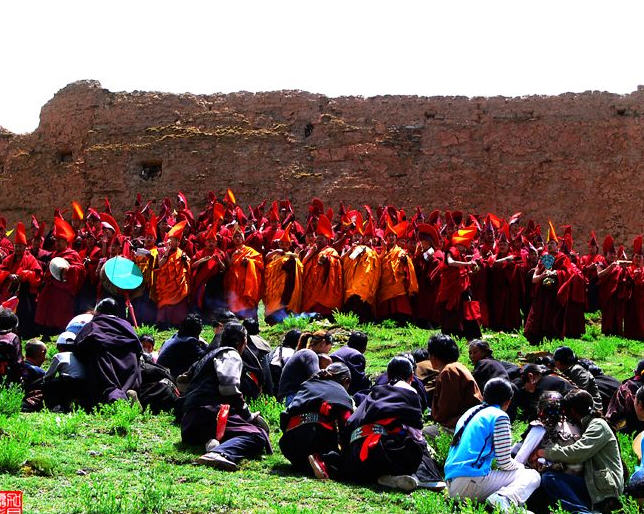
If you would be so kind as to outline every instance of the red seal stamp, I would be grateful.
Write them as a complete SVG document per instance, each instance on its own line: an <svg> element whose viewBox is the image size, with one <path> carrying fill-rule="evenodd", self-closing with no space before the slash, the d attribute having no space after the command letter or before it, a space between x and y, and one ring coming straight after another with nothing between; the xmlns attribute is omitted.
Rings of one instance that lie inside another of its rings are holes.
<svg viewBox="0 0 644 514"><path fill-rule="evenodd" d="M0 491L0 514L23 514L23 493L20 491Z"/></svg>

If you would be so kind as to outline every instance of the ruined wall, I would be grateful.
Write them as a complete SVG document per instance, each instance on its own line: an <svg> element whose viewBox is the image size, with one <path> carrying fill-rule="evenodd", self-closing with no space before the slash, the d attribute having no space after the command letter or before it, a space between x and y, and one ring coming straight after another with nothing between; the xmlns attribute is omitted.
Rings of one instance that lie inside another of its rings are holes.
<svg viewBox="0 0 644 514"><path fill-rule="evenodd" d="M42 108L39 128L31 134L14 135L0 129L0 181L6 194L0 195L0 211L13 222L33 212L50 219L55 206L67 206L72 199L98 206L107 194L116 210L130 208L136 192L157 199L183 189L194 207L202 207L207 190L222 192L230 185L242 204L289 196L302 213L310 197L317 196L335 208L340 200L350 204L391 202L405 207L452 208L481 213L491 211L504 215L520 210L542 222L550 217L556 224L573 223L577 239L586 239L591 228L629 239L644 228L643 132L644 88L625 96L593 92L552 97L492 98L386 96L370 98L350 97L333 98L296 91L202 95L179 95L147 92L115 93L102 89L98 82L82 81L64 87ZM161 176L145 181L141 173L144 166L161 164Z"/></svg>

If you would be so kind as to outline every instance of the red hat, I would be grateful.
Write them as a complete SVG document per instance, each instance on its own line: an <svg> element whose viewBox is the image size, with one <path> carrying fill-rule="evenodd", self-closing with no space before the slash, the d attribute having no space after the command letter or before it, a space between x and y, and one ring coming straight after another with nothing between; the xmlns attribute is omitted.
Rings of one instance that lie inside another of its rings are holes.
<svg viewBox="0 0 644 514"><path fill-rule="evenodd" d="M187 219L182 221L172 226L166 235L166 239L173 237L181 241L184 229L188 223Z"/></svg>
<svg viewBox="0 0 644 514"><path fill-rule="evenodd" d="M310 203L309 208L309 214L313 216L319 215L324 213L324 209L322 201L318 198L313 198Z"/></svg>
<svg viewBox="0 0 644 514"><path fill-rule="evenodd" d="M99 213L94 209L90 207L87 211L87 219L93 218L99 220L101 219Z"/></svg>
<svg viewBox="0 0 644 514"><path fill-rule="evenodd" d="M431 224L439 224L440 218L440 211L437 209L431 212L428 217L428 223Z"/></svg>
<svg viewBox="0 0 644 514"><path fill-rule="evenodd" d="M157 220L156 216L152 213L149 220L145 225L145 235L148 236L152 236L156 241L157 237Z"/></svg>
<svg viewBox="0 0 644 514"><path fill-rule="evenodd" d="M278 231L282 233L278 235L277 234L276 232L276 236L273 240L278 240L284 242L291 242L291 238L290 233L292 225L292 223L289 223L286 228L282 231Z"/></svg>
<svg viewBox="0 0 644 514"><path fill-rule="evenodd" d="M18 244L27 245L27 242L26 231L24 223L20 222L18 222L16 228L14 239L14 244Z"/></svg>
<svg viewBox="0 0 644 514"><path fill-rule="evenodd" d="M75 238L75 233L73 229L70 224L61 218L54 218L54 237L57 239L65 239L70 244Z"/></svg>
<svg viewBox="0 0 644 514"><path fill-rule="evenodd" d="M520 219L522 215L522 212L516 212L518 213L514 213L509 219L509 225L519 222Z"/></svg>
<svg viewBox="0 0 644 514"><path fill-rule="evenodd" d="M321 214L318 219L316 233L319 235L323 235L329 239L333 239L334 233L329 218L323 214Z"/></svg>
<svg viewBox="0 0 644 514"><path fill-rule="evenodd" d="M460 226L463 220L463 212L458 210L451 212L451 214L452 218L455 225Z"/></svg>
<svg viewBox="0 0 644 514"><path fill-rule="evenodd" d="M6 217L0 216L0 228L2 229L6 229L7 223Z"/></svg>
<svg viewBox="0 0 644 514"><path fill-rule="evenodd" d="M493 228L498 230L499 229L503 226L504 220L492 213L488 213L486 217L486 224L490 224L494 227Z"/></svg>
<svg viewBox="0 0 644 514"><path fill-rule="evenodd" d="M633 253L639 255L643 254L642 253L643 235L639 235L634 239L633 244Z"/></svg>
<svg viewBox="0 0 644 514"><path fill-rule="evenodd" d="M607 235L603 241L602 250L604 254L605 255L610 252L615 253L614 239L611 235Z"/></svg>
<svg viewBox="0 0 644 514"><path fill-rule="evenodd" d="M72 219L78 220L82 221L84 218L84 213L82 208L78 202L74 201L72 201Z"/></svg>
<svg viewBox="0 0 644 514"><path fill-rule="evenodd" d="M439 244L440 240L440 237L437 230L433 225L422 223L420 223L417 228L418 228L419 239L425 239L430 238L435 244Z"/></svg>
<svg viewBox="0 0 644 514"><path fill-rule="evenodd" d="M112 215L112 212L111 205L107 197L105 197L104 200L105 211L109 214Z"/></svg>
<svg viewBox="0 0 644 514"><path fill-rule="evenodd" d="M205 234L204 239L205 240L211 239L215 239L216 241L218 234L218 229L216 224L214 224L209 226L209 228Z"/></svg>
<svg viewBox="0 0 644 514"><path fill-rule="evenodd" d="M270 221L279 221L279 214L278 203L277 201L273 201L269 212L268 217Z"/></svg>
<svg viewBox="0 0 644 514"><path fill-rule="evenodd" d="M188 204L186 196L181 192L179 191L177 194L177 199L181 201L183 203L184 207L184 209L189 209Z"/></svg>
<svg viewBox="0 0 644 514"><path fill-rule="evenodd" d="M566 225L562 228L564 228L563 242L565 243L568 250L568 251L572 251L573 249L572 227L571 225L570 225Z"/></svg>
<svg viewBox="0 0 644 514"><path fill-rule="evenodd" d="M106 212L102 212L104 213L100 213L100 218L102 222L107 223L114 229L115 233L115 235L119 235L121 232L118 224L112 215Z"/></svg>
<svg viewBox="0 0 644 514"><path fill-rule="evenodd" d="M596 235L594 231L591 231L591 234L589 242L589 246L598 246L597 239Z"/></svg>
<svg viewBox="0 0 644 514"><path fill-rule="evenodd" d="M213 206L213 224L215 224L222 220L224 218L226 210L224 206L220 203L215 203Z"/></svg>

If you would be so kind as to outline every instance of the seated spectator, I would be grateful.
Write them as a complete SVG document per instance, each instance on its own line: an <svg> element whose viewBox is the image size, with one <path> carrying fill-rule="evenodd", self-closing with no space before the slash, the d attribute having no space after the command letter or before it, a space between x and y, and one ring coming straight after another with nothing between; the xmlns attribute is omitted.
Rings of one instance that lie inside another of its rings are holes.
<svg viewBox="0 0 644 514"><path fill-rule="evenodd" d="M474 367L472 374L478 385L481 392L489 380L493 378L502 378L509 381L509 377L506 369L501 362L493 358L492 351L488 342L480 339L474 339L469 344L469 357Z"/></svg>
<svg viewBox="0 0 644 514"><path fill-rule="evenodd" d="M43 393L45 406L50 410L60 412L68 412L74 403L82 407L87 407L86 394L86 374L85 367L71 351L64 351L73 345L76 335L72 332L64 332L58 337L57 344L58 352L52 359L43 379Z"/></svg>
<svg viewBox="0 0 644 514"><path fill-rule="evenodd" d="M601 396L603 405L602 412L606 412L611 399L617 390L619 389L620 383L617 379L611 376L604 374L602 369L594 362L588 359L579 359L578 363L586 369L593 375Z"/></svg>
<svg viewBox="0 0 644 514"><path fill-rule="evenodd" d="M629 480L628 484L626 488L626 493L633 497L638 499L639 506L644 505L644 462L642 458L644 446L644 432L640 432L635 438L633 442L633 449L639 460L639 464L635 469ZM644 387L640 387L636 394L634 405L637 417L640 421L644 421Z"/></svg>
<svg viewBox="0 0 644 514"><path fill-rule="evenodd" d="M334 461L332 453L326 456L324 462L330 473L353 480L364 482L374 481L383 486L409 491L417 489L421 480L428 481L426 487L438 489L444 487L435 464L427 452L427 445L421 431L422 425L422 414L418 393L410 384L413 378L413 366L408 358L399 356L392 359L387 366L388 383L374 386L369 394L347 421L347 434L350 436L343 461ZM316 460L311 462L317 477L323 476Z"/></svg>
<svg viewBox="0 0 644 514"><path fill-rule="evenodd" d="M76 316L69 321L65 329L65 332L71 332L76 335L78 334L85 324L92 320L95 312L91 311Z"/></svg>
<svg viewBox="0 0 644 514"><path fill-rule="evenodd" d="M40 380L45 376L45 371L40 366L45 362L47 351L47 347L42 341L36 340L30 340L25 346L25 358L22 365L22 384L24 389L28 392L35 387L40 387Z"/></svg>
<svg viewBox="0 0 644 514"><path fill-rule="evenodd" d="M172 376L177 377L188 370L192 364L196 362L207 353L207 344L199 338L203 327L201 317L197 314L189 314L181 323L177 332L169 339L164 342L160 350L157 363L162 366L169 369Z"/></svg>
<svg viewBox="0 0 644 514"><path fill-rule="evenodd" d="M548 370L543 366L536 364L528 364L522 367L519 391L516 400L516 406L522 409L524 419L529 420L536 419L538 412L538 402L542 395L547 391L553 391L558 392L563 396L575 388L574 386L566 380L554 374L550 374Z"/></svg>
<svg viewBox="0 0 644 514"><path fill-rule="evenodd" d="M415 362L415 375L423 384L426 392L427 404L431 404L435 388L435 382L438 375L438 371L434 370L429 359L429 355L426 348L421 348L411 352Z"/></svg>
<svg viewBox="0 0 644 514"><path fill-rule="evenodd" d="M240 390L243 363L241 355L247 343L247 334L245 329L239 322L230 322L225 325L221 333L220 346L208 352L189 370L190 382L182 408L181 431L183 443L193 445L205 445L207 452L198 459L198 463L226 471L236 471L241 460L260 456L264 450L270 451L270 444L268 436L268 426L258 412L251 413Z"/></svg>
<svg viewBox="0 0 644 514"><path fill-rule="evenodd" d="M268 363L270 373L274 389L273 394L277 393L283 368L290 357L294 354L302 332L296 329L291 329L284 336L281 345L274 349L267 355L265 359Z"/></svg>
<svg viewBox="0 0 644 514"><path fill-rule="evenodd" d="M353 403L348 393L351 377L349 368L344 363L336 362L325 369L318 372L310 379L304 382L288 407L281 415L280 423L283 434L279 442L283 455L300 471L311 472L310 455L314 459L331 451L340 452L340 433L344 428L346 421L354 410Z"/></svg>
<svg viewBox="0 0 644 514"><path fill-rule="evenodd" d="M333 338L330 332L323 331L319 331L314 333L306 332L301 334L297 347L297 350L285 365L280 379L278 391L278 399L285 402L287 407L303 383L310 378L322 368L319 354L327 354L331 348L333 343Z"/></svg>
<svg viewBox="0 0 644 514"><path fill-rule="evenodd" d="M469 409L458 421L445 465L445 473L450 497L469 498L486 501L493 508L497 508L502 512L511 512L518 506L522 506L539 486L541 477L537 471L528 469L511 457L511 427L510 420L506 412L512 401L513 389L509 381L499 378L493 378L487 383L483 393L484 403ZM492 469L492 461L496 459L496 469Z"/></svg>
<svg viewBox="0 0 644 514"><path fill-rule="evenodd" d="M624 381L620 386L612 398L607 409L606 418L611 425L617 430L627 433L639 432L644 430L644 422L638 419L635 409L635 396L637 392L644 383L644 358L639 362L634 372L634 376Z"/></svg>
<svg viewBox="0 0 644 514"><path fill-rule="evenodd" d="M577 357L571 348L566 346L561 346L555 350L553 357L557 370L577 387L590 393L593 398L595 409L601 412L603 407L601 395L594 378L592 374L577 362Z"/></svg>
<svg viewBox="0 0 644 514"><path fill-rule="evenodd" d="M244 365L241 390L247 400L256 398L261 394L272 394L273 390L272 378L266 363L265 358L271 351L270 344L263 338L259 334L259 324L256 318L247 318L242 323L247 332L247 346L242 354L242 358Z"/></svg>
<svg viewBox="0 0 644 514"><path fill-rule="evenodd" d="M351 383L349 389L349 394L353 395L359 391L367 390L371 387L371 383L365 372L366 364L366 360L364 356L367 346L367 335L359 331L352 331L346 345L335 351L330 356L334 362L342 362L348 367L351 373Z"/></svg>
<svg viewBox="0 0 644 514"><path fill-rule="evenodd" d="M567 465L559 463L550 463L537 457L536 452L539 449L549 448L555 445L567 446L579 439L581 432L578 426L570 422L566 417L563 406L563 397L559 392L547 391L539 399L537 409L537 419L529 423L528 429L524 435L522 443L518 444L519 449L515 457L517 461L541 472L549 470L568 472L574 474L581 474L583 468L578 465Z"/></svg>
<svg viewBox="0 0 644 514"><path fill-rule="evenodd" d="M145 334L140 337L140 339L144 354L150 362L156 363L158 359L159 353L158 351L155 351L155 340L153 336L149 334Z"/></svg>
<svg viewBox="0 0 644 514"><path fill-rule="evenodd" d="M413 374L412 380L410 384L416 391L418 393L422 411L425 412L429 405L425 385L416 375L416 365L415 360L412 354L407 353L396 356L399 357L406 358L412 364ZM375 378L374 385L386 385L390 380L387 372L386 372ZM369 389L355 394L354 400L358 406L369 393Z"/></svg>
<svg viewBox="0 0 644 514"><path fill-rule="evenodd" d="M616 436L595 406L594 399L586 390L576 390L567 394L564 399L566 412L570 419L581 426L583 431L580 439L568 446L555 445L548 449L538 450L537 455L549 461L570 464L583 464L583 477L560 472L548 471L542 475L542 488L553 503L560 502L563 509L571 512L588 513L594 511L611 512L622 507L618 497L623 493L624 485L623 469L619 445Z"/></svg>
<svg viewBox="0 0 644 514"><path fill-rule="evenodd" d="M97 303L95 316L80 331L76 337L73 353L83 364L87 372L88 402L90 407L103 403L128 398L132 401L138 401L137 394L141 381L139 359L142 349L139 339L131 324L119 316L120 310L115 300L111 298L106 298Z"/></svg>
<svg viewBox="0 0 644 514"><path fill-rule="evenodd" d="M436 387L432 401L431 414L433 420L449 431L453 431L457 422L464 412L482 401L482 396L479 388L474 378L468 369L458 362L459 350L455 342L450 336L443 334L435 334L428 340L428 353L433 368L439 372L436 382Z"/></svg>
<svg viewBox="0 0 644 514"><path fill-rule="evenodd" d="M22 377L22 347L20 337L14 332L18 325L18 318L12 311L4 307L0 307L0 382L8 385L13 383L20 384Z"/></svg>

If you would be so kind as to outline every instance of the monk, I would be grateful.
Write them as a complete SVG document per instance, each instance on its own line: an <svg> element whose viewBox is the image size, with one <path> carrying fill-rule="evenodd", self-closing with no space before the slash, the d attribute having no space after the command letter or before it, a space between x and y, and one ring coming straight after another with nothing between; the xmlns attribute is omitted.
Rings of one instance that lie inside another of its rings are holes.
<svg viewBox="0 0 644 514"><path fill-rule="evenodd" d="M580 267L582 272L588 283L588 299L587 312L595 312L600 308L598 294L598 267L606 267L606 261L604 256L599 253L599 249L595 232L591 232L591 235L588 248L588 253L580 258Z"/></svg>
<svg viewBox="0 0 644 514"><path fill-rule="evenodd" d="M303 266L297 254L293 252L290 232L292 224L283 231L279 229L273 233L276 238L278 248L269 252L266 256L265 281L265 290L263 300L265 307L265 316L267 323L271 324L280 322L290 314L296 314L301 312L302 289L303 279Z"/></svg>
<svg viewBox="0 0 644 514"><path fill-rule="evenodd" d="M642 236L640 235L635 238L633 245L633 255L631 264L628 268L628 272L632 283L632 289L630 297L626 304L626 313L624 325L624 336L630 339L644 340L644 273L642 251Z"/></svg>
<svg viewBox="0 0 644 514"><path fill-rule="evenodd" d="M418 291L418 286L413 261L409 254L397 244L398 235L406 232L407 222L402 222L393 227L388 223L385 235L385 251L381 258L381 275L377 293L377 315L379 319L391 318L398 322L410 321L412 315L411 296L416 295Z"/></svg>
<svg viewBox="0 0 644 514"><path fill-rule="evenodd" d="M137 320L140 324L152 324L156 322L157 314L157 307L155 294L156 282L156 271L159 252L156 243L157 238L156 217L152 214L150 219L146 222L143 231L143 247L136 250L132 257L134 261L142 272L144 287L141 295L132 299L132 304L136 314Z"/></svg>
<svg viewBox="0 0 644 514"><path fill-rule="evenodd" d="M257 319L257 307L262 295L262 285L264 266L262 255L252 248L244 244L244 234L240 225L236 224L233 230L232 242L233 247L228 260L224 281L224 289L229 309L239 317Z"/></svg>
<svg viewBox="0 0 644 514"><path fill-rule="evenodd" d="M205 246L195 254L192 266L192 301L206 317L214 311L226 308L226 302L224 292L224 273L226 269L226 253L219 247L218 238L218 226L212 226L205 235Z"/></svg>
<svg viewBox="0 0 644 514"><path fill-rule="evenodd" d="M363 323L374 320L376 295L381 273L379 256L375 250L363 243L362 227L357 227L352 236L352 243L342 256L342 263L344 286L344 309L349 312L355 312Z"/></svg>
<svg viewBox="0 0 644 514"><path fill-rule="evenodd" d="M520 329L522 320L520 308L523 295L524 280L519 267L521 260L520 256L511 251L506 231L501 233L497 242L495 254L487 259L489 291L488 303L489 309L489 325L492 330L509 332Z"/></svg>
<svg viewBox="0 0 644 514"><path fill-rule="evenodd" d="M65 259L69 265L68 269L63 269L61 275L62 280L56 280L48 268L45 273L43 287L38 295L35 322L42 327L42 333L49 335L62 332L74 315L74 301L84 278L85 270L78 253L69 247L75 237L72 227L60 217L54 219L54 234L55 243L54 250L51 255L52 259L58 257Z"/></svg>
<svg viewBox="0 0 644 514"><path fill-rule="evenodd" d="M343 276L341 259L336 250L328 244L335 237L330 222L326 215L320 214L318 220L315 235L315 243L310 246L302 259L303 267L303 279L302 312L315 313L327 317L331 315L334 310L339 310L342 306L344 292L343 287Z"/></svg>
<svg viewBox="0 0 644 514"><path fill-rule="evenodd" d="M36 303L36 298L43 275L42 268L34 256L26 251L27 245L26 231L23 222L18 222L16 229L13 245L14 251L0 264L0 303L14 296L18 297L19 301L16 313L19 319L18 334L23 339L28 339L38 335L34 322Z"/></svg>
<svg viewBox="0 0 644 514"><path fill-rule="evenodd" d="M188 300L190 280L190 259L179 247L187 221L185 220L174 225L167 233L167 246L164 252L159 252L155 281L155 295L157 302L157 322L165 326L179 326L188 314Z"/></svg>
<svg viewBox="0 0 644 514"><path fill-rule="evenodd" d="M629 273L625 266L618 262L612 236L607 235L603 243L604 258L602 262L595 265L598 297L598 305L601 310L602 318L602 333L606 335L614 335L623 336L626 301L630 292Z"/></svg>
<svg viewBox="0 0 644 514"><path fill-rule="evenodd" d="M477 265L475 261L465 256L476 234L476 229L461 229L453 233L450 246L446 253L445 261L441 266L441 279L436 302L441 314L441 330L445 334L464 336L469 340L476 338L480 338L481 334L479 325L480 313L477 302L472 300L470 280L469 276L472 269Z"/></svg>
<svg viewBox="0 0 644 514"><path fill-rule="evenodd" d="M437 230L433 225L421 223L418 227L419 246L414 257L414 265L419 289L418 294L414 300L414 317L419 326L430 327L438 327L440 323L440 315L435 303L440 283L440 268L444 261L445 257L441 247L441 241Z"/></svg>
<svg viewBox="0 0 644 514"><path fill-rule="evenodd" d="M7 256L13 252L13 244L6 234L7 220L2 216L0 216L0 260L4 259Z"/></svg>

